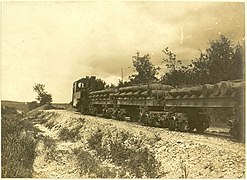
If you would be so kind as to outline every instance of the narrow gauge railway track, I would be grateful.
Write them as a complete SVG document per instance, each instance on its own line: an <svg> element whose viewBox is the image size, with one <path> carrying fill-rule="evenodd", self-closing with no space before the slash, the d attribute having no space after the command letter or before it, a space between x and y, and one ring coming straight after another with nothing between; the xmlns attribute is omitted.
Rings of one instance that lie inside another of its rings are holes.
<svg viewBox="0 0 247 180"><path fill-rule="evenodd" d="M207 131L202 134L202 135L210 137L215 137L219 138L224 139L235 142L239 142L237 140L228 133L229 134L218 132L220 133L211 132L207 132Z"/></svg>
<svg viewBox="0 0 247 180"><path fill-rule="evenodd" d="M195 135L208 137L217 138L224 140L235 142L239 142L237 139L230 135L230 133L225 131L222 131L221 128L214 128L212 131L209 127L204 133L198 133L197 131L187 132L173 131L171 132L184 133L189 133ZM101 115L97 116L90 115L86 115L86 116L91 117L95 117L100 118L103 120L109 120L115 122L121 122L130 124L136 126L140 126L144 128L148 128L154 130L152 131L157 131L157 133L160 133L162 131L170 131L168 130L170 129L156 126L150 126L140 121L132 121L124 120L126 121L115 119L117 118L106 118Z"/></svg>

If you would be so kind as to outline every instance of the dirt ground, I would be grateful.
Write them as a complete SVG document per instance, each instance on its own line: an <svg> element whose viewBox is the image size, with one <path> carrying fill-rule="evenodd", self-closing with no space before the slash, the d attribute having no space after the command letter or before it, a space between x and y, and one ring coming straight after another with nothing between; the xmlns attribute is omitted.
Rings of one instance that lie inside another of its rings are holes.
<svg viewBox="0 0 247 180"><path fill-rule="evenodd" d="M245 144L235 142L229 138L224 138L216 136L176 132L166 129L142 126L138 124L83 115L76 112L61 110L48 110L41 111L37 114L32 114L30 118L35 125L41 132L35 136L38 142L36 149L36 158L34 162L33 178L100 178L104 177L111 178L133 178L137 177L146 178L241 178L245 178ZM217 131L215 128L210 130Z"/></svg>

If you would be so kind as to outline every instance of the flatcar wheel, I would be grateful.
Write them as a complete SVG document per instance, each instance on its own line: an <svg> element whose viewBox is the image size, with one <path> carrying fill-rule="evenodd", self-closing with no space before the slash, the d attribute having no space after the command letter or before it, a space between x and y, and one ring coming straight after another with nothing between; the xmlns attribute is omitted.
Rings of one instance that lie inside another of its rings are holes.
<svg viewBox="0 0 247 180"><path fill-rule="evenodd" d="M147 116L146 120L145 125L150 126L151 126L151 123L149 118Z"/></svg>
<svg viewBox="0 0 247 180"><path fill-rule="evenodd" d="M203 122L199 124L198 124L196 128L196 129L198 133L202 133L209 127L207 122Z"/></svg>
<svg viewBox="0 0 247 180"><path fill-rule="evenodd" d="M140 118L140 122L144 125L148 125L148 117L144 116Z"/></svg>
<svg viewBox="0 0 247 180"><path fill-rule="evenodd" d="M121 121L125 121L126 117L126 115L124 114L122 114L120 119Z"/></svg>
<svg viewBox="0 0 247 180"><path fill-rule="evenodd" d="M179 129L177 129L181 132L184 132L186 128L186 126L185 122L181 122L180 126L179 124Z"/></svg>
<svg viewBox="0 0 247 180"><path fill-rule="evenodd" d="M147 125L153 127L155 126L154 119L152 118L147 118Z"/></svg>
<svg viewBox="0 0 247 180"><path fill-rule="evenodd" d="M243 115L239 113L237 118L235 122L234 121L234 125L233 129L231 129L233 132L233 136L240 142L245 142L245 124L244 120Z"/></svg>
<svg viewBox="0 0 247 180"><path fill-rule="evenodd" d="M188 126L188 132L193 132L196 127L196 126L195 122L191 121L189 121Z"/></svg>
<svg viewBox="0 0 247 180"><path fill-rule="evenodd" d="M117 119L121 121L125 121L126 115L124 112L120 111L118 115L117 116L118 118Z"/></svg>
<svg viewBox="0 0 247 180"><path fill-rule="evenodd" d="M169 123L169 127L168 127L170 131L174 131L175 129L175 122L172 120L170 120Z"/></svg>
<svg viewBox="0 0 247 180"><path fill-rule="evenodd" d="M189 126L188 131L189 132L193 132L195 128L194 126Z"/></svg>
<svg viewBox="0 0 247 180"><path fill-rule="evenodd" d="M201 126L197 127L196 128L196 132L198 133L202 133L206 130Z"/></svg>
<svg viewBox="0 0 247 180"><path fill-rule="evenodd" d="M162 128L166 128L166 122L165 121L161 121L160 124L161 129Z"/></svg>

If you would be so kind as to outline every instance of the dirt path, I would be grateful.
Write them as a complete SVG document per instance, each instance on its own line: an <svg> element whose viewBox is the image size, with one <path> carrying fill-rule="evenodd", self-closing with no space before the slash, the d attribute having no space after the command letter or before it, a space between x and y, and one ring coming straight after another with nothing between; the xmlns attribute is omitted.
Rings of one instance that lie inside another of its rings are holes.
<svg viewBox="0 0 247 180"><path fill-rule="evenodd" d="M103 140L108 140L112 138L105 135L106 132L113 134L124 132L128 132L132 139L135 138L144 142L145 147L148 147L149 152L153 152L154 157L159 163L157 177L166 178L177 178L181 177L196 178L243 178L245 175L245 145L225 139L195 134L175 132L165 129L141 126L137 124L88 116L83 116L78 113L62 110L49 110L39 114L34 122L36 127L42 131L36 136L39 141L36 150L37 156L34 162L34 172L33 176L36 178L78 178L99 177L111 173L111 177L120 176L112 173L119 172L126 174L119 177L128 177L128 171L118 170L125 165L113 160L114 158L109 156L103 158L96 147L94 150L88 145L88 140L99 128L104 134ZM100 169L105 168L99 176L95 171L93 177L90 171L94 167L89 165L93 160L93 163L100 162ZM85 159L82 160L89 164L86 165L78 160L78 151L81 157ZM87 157L86 158L81 156L84 153ZM130 160L126 158L126 163Z"/></svg>

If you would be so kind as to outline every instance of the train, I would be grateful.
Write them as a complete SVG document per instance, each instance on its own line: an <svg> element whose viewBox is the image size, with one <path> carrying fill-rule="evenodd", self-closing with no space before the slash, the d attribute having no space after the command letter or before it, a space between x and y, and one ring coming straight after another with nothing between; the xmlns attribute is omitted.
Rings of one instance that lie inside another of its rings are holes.
<svg viewBox="0 0 247 180"><path fill-rule="evenodd" d="M154 83L133 85L124 87L104 88L104 85L94 76L88 76L78 80L73 83L72 98L72 106L82 113L90 115L97 116L125 121L134 121L139 122L145 125L166 128L173 131L192 132L203 133L210 125L210 118L208 112L213 109L224 109L231 114L231 115L227 121L230 128L230 134L239 139L243 139L245 136L245 112L244 108L245 104L245 80L235 80L223 81L213 84L206 84L193 86L175 87L159 83Z"/></svg>

